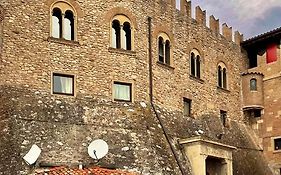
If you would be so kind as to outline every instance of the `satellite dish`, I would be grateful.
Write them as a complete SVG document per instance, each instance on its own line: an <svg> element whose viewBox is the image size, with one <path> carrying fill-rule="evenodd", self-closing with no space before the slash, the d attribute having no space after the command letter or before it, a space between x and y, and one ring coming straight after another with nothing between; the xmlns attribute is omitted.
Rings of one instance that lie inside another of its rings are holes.
<svg viewBox="0 0 281 175"><path fill-rule="evenodd" d="M41 153L41 149L35 144L34 144L29 151L23 158L27 164L31 165L35 163L39 157Z"/></svg>
<svg viewBox="0 0 281 175"><path fill-rule="evenodd" d="M92 142L91 143L88 147L88 153L91 158L92 156L92 158L97 160L103 158L108 152L108 144L103 140L100 139L96 140Z"/></svg>

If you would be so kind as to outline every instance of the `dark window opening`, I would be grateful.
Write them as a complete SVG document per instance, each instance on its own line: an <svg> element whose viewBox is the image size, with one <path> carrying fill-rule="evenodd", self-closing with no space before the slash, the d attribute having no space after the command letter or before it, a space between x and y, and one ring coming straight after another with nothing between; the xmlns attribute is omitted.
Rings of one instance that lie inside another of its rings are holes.
<svg viewBox="0 0 281 175"><path fill-rule="evenodd" d="M196 58L196 75L199 79L200 77L200 58L199 54Z"/></svg>
<svg viewBox="0 0 281 175"><path fill-rule="evenodd" d="M223 110L220 110L220 118L223 126L226 126L227 114L227 112Z"/></svg>
<svg viewBox="0 0 281 175"><path fill-rule="evenodd" d="M123 28L123 29L125 32L125 36L126 38L125 37L126 45L126 50L131 50L131 28L130 23L126 22L125 21Z"/></svg>
<svg viewBox="0 0 281 175"><path fill-rule="evenodd" d="M254 117L256 118L261 117L261 110L257 109L259 110L253 110Z"/></svg>
<svg viewBox="0 0 281 175"><path fill-rule="evenodd" d="M187 116L191 116L191 100L186 98L183 98L184 107L184 111L183 114Z"/></svg>
<svg viewBox="0 0 281 175"><path fill-rule="evenodd" d="M114 100L117 101L124 101L131 102L132 100L132 84L128 83L118 82L114 82Z"/></svg>
<svg viewBox="0 0 281 175"><path fill-rule="evenodd" d="M165 44L165 63L169 65L170 65L170 42L167 40Z"/></svg>
<svg viewBox="0 0 281 175"><path fill-rule="evenodd" d="M222 87L226 89L227 87L227 80L226 69L224 68L222 72L223 73L222 77L223 75L223 86Z"/></svg>
<svg viewBox="0 0 281 175"><path fill-rule="evenodd" d="M111 45L115 48L121 48L121 33L120 24L118 20L114 20L112 23L113 34L111 35L113 35L112 38L113 41L111 41L115 44Z"/></svg>
<svg viewBox="0 0 281 175"><path fill-rule="evenodd" d="M66 37L65 39L74 40L74 16L72 12L73 11L68 11L70 10L66 11L65 16L66 21L65 25L68 25L66 26L65 27L65 32L64 30Z"/></svg>
<svg viewBox="0 0 281 175"><path fill-rule="evenodd" d="M52 14L52 36L56 38L62 38L62 13L60 9L58 8L54 8Z"/></svg>
<svg viewBox="0 0 281 175"><path fill-rule="evenodd" d="M248 54L249 60L249 68L252 68L257 67L257 53L253 52L249 52Z"/></svg>
<svg viewBox="0 0 281 175"><path fill-rule="evenodd" d="M250 90L253 91L257 91L257 80L253 78L253 79L250 80Z"/></svg>
<svg viewBox="0 0 281 175"><path fill-rule="evenodd" d="M276 150L280 150L281 148L281 138L276 138L278 139L274 139L274 149Z"/></svg>
<svg viewBox="0 0 281 175"><path fill-rule="evenodd" d="M164 62L164 49L163 38L161 37L159 37L158 46L158 50L159 54L158 52L159 58L159 62L165 63Z"/></svg>
<svg viewBox="0 0 281 175"><path fill-rule="evenodd" d="M221 87L222 87L222 73L221 66L218 66L218 72L217 70L218 76L218 86Z"/></svg>
<svg viewBox="0 0 281 175"><path fill-rule="evenodd" d="M53 94L57 94L70 95L74 95L74 77L73 75L69 75L61 74L54 73L53 76Z"/></svg>
<svg viewBox="0 0 281 175"><path fill-rule="evenodd" d="M195 76L195 55L192 51L191 56L191 75Z"/></svg>
<svg viewBox="0 0 281 175"><path fill-rule="evenodd" d="M205 161L206 167L206 175L221 175L226 174L225 170L227 169L227 164L225 160L226 159L214 157L212 156L208 156Z"/></svg>

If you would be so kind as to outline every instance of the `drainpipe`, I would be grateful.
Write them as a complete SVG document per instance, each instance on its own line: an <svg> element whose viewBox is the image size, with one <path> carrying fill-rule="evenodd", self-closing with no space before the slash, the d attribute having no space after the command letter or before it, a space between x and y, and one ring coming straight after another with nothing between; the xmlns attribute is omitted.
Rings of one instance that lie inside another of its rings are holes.
<svg viewBox="0 0 281 175"><path fill-rule="evenodd" d="M176 153L176 151L172 144L172 142L168 134L167 130L164 125L161 118L160 117L156 110L153 100L153 81L152 64L152 34L151 27L152 21L151 23L152 18L150 17L148 17L148 35L149 53L149 89L150 101L153 111L154 112L161 127L165 137L168 143L174 157L180 170L182 175L185 175L183 166L181 164L179 158Z"/></svg>

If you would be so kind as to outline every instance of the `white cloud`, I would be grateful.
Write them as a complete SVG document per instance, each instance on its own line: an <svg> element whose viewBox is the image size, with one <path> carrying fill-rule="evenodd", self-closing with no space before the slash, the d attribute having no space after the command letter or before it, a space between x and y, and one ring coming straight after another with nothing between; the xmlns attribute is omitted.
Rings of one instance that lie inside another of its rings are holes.
<svg viewBox="0 0 281 175"><path fill-rule="evenodd" d="M270 9L274 7L281 7L281 4L280 0L238 0L230 0L231 4L234 8L235 12L241 21L242 20L246 20L256 18L264 18L266 12Z"/></svg>

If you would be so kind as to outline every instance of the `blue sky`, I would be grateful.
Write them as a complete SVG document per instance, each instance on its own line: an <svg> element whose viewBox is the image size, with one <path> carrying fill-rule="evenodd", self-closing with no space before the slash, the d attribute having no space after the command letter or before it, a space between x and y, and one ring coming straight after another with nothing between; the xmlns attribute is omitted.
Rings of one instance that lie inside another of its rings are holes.
<svg viewBox="0 0 281 175"><path fill-rule="evenodd" d="M207 19L211 15L213 15L220 20L220 24L226 23L233 28L233 31L237 30L244 35L245 40L246 39L271 30L278 27L281 27L281 0L191 0L193 13L194 13L195 8L198 4L202 9L207 11Z"/></svg>

